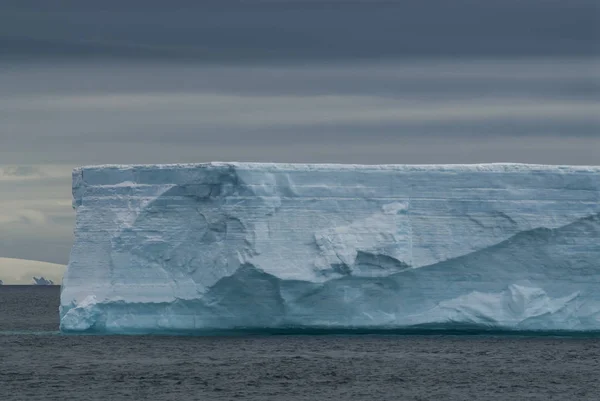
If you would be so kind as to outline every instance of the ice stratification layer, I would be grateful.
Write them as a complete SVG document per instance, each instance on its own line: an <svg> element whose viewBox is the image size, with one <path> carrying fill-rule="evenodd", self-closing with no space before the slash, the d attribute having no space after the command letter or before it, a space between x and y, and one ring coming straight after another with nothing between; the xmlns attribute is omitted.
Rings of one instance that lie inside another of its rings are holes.
<svg viewBox="0 0 600 401"><path fill-rule="evenodd" d="M473 165L386 166L231 163L209 163L189 165L100 166L75 169L73 176L74 207L77 211L75 242L63 284L60 313L62 330L116 333L189 332L211 329L259 328L366 328L451 327L462 324L517 330L600 330L600 167L580 167L509 164Z"/></svg>

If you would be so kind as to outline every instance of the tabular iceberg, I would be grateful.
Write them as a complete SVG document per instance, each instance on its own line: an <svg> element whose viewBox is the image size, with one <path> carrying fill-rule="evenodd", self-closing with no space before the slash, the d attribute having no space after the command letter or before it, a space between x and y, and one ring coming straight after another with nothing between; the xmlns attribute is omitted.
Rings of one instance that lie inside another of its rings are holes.
<svg viewBox="0 0 600 401"><path fill-rule="evenodd" d="M462 324L515 330L600 330L600 167L505 164L458 165L338 165L231 163L82 167L73 172L74 206L77 212L75 241L63 283L60 308L61 330L68 332L135 333L194 332L211 329L268 328L370 328L451 327Z"/></svg>

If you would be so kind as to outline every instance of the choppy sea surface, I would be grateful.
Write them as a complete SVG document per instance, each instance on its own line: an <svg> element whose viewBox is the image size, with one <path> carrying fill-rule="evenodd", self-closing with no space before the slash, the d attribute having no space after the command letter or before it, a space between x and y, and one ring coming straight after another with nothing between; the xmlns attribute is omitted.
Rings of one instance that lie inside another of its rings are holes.
<svg viewBox="0 0 600 401"><path fill-rule="evenodd" d="M231 400L443 400L598 400L600 392L600 337L553 337L484 335L259 335L186 337L182 336L90 336L62 335L58 332L58 309L60 288L55 286L0 286L0 400Z"/></svg>

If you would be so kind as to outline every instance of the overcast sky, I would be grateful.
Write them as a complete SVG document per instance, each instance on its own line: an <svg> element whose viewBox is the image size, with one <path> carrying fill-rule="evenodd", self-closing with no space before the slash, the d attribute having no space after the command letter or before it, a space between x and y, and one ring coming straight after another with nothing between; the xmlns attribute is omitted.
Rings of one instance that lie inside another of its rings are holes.
<svg viewBox="0 0 600 401"><path fill-rule="evenodd" d="M71 244L74 215L70 205L70 169L81 164L244 161L383 163L462 163L507 161L555 164L600 164L600 15L596 0L554 0L288 1L111 1L95 2L1 1L0 7L0 258L30 259L66 265Z"/></svg>

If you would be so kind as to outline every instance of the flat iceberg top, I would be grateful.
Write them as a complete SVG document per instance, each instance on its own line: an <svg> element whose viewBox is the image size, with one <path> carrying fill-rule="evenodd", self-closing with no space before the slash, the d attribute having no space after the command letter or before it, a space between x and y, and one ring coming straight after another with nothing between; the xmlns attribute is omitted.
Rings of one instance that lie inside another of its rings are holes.
<svg viewBox="0 0 600 401"><path fill-rule="evenodd" d="M374 165L211 162L198 164L84 166L73 171L74 206L77 210L75 240L61 295L61 328L67 331L146 332L245 327L407 327L418 325L460 323L519 329L600 330L600 179L600 166L557 166L508 163L449 165Z"/></svg>
<svg viewBox="0 0 600 401"><path fill-rule="evenodd" d="M325 163L274 163L252 162L216 162L196 163L152 164L115 164L82 166L75 169L76 171L97 170L130 170L143 169L147 170L156 169L197 169L221 167L231 167L243 169L251 169L271 171L275 170L298 171L333 170L382 170L405 171L446 171L519 172L544 171L569 172L600 172L600 166L572 165L551 165L516 163L487 163L465 164L359 164Z"/></svg>

